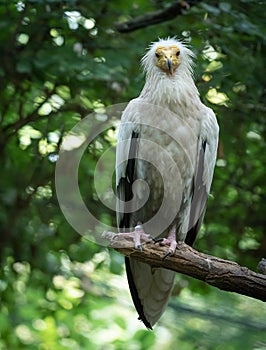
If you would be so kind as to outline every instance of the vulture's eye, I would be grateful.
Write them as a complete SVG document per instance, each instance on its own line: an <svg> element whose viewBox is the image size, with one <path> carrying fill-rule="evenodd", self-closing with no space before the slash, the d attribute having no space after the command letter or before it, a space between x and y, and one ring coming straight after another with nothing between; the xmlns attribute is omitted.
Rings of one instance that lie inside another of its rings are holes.
<svg viewBox="0 0 266 350"><path fill-rule="evenodd" d="M155 55L158 59L160 56L160 54L156 52Z"/></svg>
<svg viewBox="0 0 266 350"><path fill-rule="evenodd" d="M177 51L176 54L177 58L180 54L180 51Z"/></svg>

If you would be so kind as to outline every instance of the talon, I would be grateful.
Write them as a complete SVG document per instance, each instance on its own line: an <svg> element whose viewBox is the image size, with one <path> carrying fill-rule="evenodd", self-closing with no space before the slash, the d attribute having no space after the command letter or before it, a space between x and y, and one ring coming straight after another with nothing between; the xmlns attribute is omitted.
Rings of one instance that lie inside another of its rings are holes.
<svg viewBox="0 0 266 350"><path fill-rule="evenodd" d="M164 260L168 257L174 254L173 253L173 252L170 248L163 257L162 260Z"/></svg>
<svg viewBox="0 0 266 350"><path fill-rule="evenodd" d="M138 249L141 253L143 251L142 244L138 244L140 245L137 245L136 249Z"/></svg>

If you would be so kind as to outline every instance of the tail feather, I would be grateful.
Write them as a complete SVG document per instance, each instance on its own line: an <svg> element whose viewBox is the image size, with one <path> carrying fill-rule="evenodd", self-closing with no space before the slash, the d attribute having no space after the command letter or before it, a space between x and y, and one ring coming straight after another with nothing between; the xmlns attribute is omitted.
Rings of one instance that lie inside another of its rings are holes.
<svg viewBox="0 0 266 350"><path fill-rule="evenodd" d="M131 269L130 263L130 259L127 257L125 257L125 263L127 276L130 292L136 309L139 315L139 319L143 321L143 322L147 328L152 330L152 327L148 320L146 318L143 310L143 306L139 297L137 289L135 284L133 275Z"/></svg>
<svg viewBox="0 0 266 350"><path fill-rule="evenodd" d="M125 258L126 265L126 269L130 291L135 306L141 320L142 320L146 327L152 329L152 325L156 323L164 311L165 308L172 290L174 280L175 272L161 268L153 268L149 265L127 257Z"/></svg>

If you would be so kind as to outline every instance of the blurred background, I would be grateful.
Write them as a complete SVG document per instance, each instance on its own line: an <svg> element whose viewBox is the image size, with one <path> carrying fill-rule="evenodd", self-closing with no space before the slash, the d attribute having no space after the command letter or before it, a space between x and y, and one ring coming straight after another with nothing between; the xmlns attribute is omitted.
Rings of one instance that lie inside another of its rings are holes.
<svg viewBox="0 0 266 350"><path fill-rule="evenodd" d="M0 195L0 250L1 258L0 281L0 349L81 350L86 349L103 350L210 349L266 349L266 306L263 302L231 293L222 292L201 282L177 274L176 283L169 306L153 332L147 331L137 318L128 290L122 255L95 244L78 234L66 221L57 202L54 181L54 173L60 145L67 132L90 113L103 113L107 106L128 101L138 95L144 83L144 77L139 62L148 45L159 37L177 36L190 44L195 54L195 79L203 101L215 111L220 125L220 142L216 169L205 221L195 246L197 250L237 262L255 271L258 263L266 254L265 135L266 131L265 104L265 71L264 67L266 8L265 1L242 0L214 1L182 1L183 11L176 17L171 9L175 2L158 0L114 1L43 0L17 1L0 0L0 148L1 158ZM113 133L105 132L84 153L79 170L79 181L84 201L99 220L115 226L115 214L98 200L93 183L94 169L98 158L114 141ZM156 12L160 10L158 24L150 25L148 18ZM142 28L131 27L132 19L142 24ZM119 24L128 21L129 25L125 33ZM172 18L166 16L170 11Z"/></svg>

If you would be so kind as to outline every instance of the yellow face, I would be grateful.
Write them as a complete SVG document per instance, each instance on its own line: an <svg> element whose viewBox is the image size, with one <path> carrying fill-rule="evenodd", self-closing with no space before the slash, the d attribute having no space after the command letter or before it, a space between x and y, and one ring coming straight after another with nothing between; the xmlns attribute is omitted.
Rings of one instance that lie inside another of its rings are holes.
<svg viewBox="0 0 266 350"><path fill-rule="evenodd" d="M177 46L173 46L167 47L161 46L156 49L155 55L157 60L156 65L162 70L169 75L173 75L175 71L180 64L181 63L180 56L180 50Z"/></svg>

